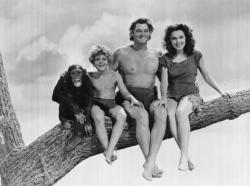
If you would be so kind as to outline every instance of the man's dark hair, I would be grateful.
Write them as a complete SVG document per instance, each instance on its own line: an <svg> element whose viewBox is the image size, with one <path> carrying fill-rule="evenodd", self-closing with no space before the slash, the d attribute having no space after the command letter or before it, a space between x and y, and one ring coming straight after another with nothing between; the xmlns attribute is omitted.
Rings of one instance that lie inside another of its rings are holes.
<svg viewBox="0 0 250 186"><path fill-rule="evenodd" d="M140 18L132 22L130 28L129 27L129 32L130 40L133 41L134 39L132 35L133 31L135 30L136 24L147 24L148 28L150 33L152 33L154 29L152 24L150 20L151 19L145 18Z"/></svg>

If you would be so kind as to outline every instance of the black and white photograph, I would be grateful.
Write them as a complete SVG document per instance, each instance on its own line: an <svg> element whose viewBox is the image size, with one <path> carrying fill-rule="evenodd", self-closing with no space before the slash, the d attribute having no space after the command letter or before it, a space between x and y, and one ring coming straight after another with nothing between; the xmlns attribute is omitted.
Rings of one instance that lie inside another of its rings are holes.
<svg viewBox="0 0 250 186"><path fill-rule="evenodd" d="M164 186L250 186L250 61L250 1L246 0L175 0L19 0L0 0L0 174L1 186Z"/></svg>

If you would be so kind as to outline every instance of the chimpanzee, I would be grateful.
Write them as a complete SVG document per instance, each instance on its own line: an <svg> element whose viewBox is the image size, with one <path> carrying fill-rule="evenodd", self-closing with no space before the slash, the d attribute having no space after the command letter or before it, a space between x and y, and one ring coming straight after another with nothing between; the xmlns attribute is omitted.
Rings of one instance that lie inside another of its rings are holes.
<svg viewBox="0 0 250 186"><path fill-rule="evenodd" d="M73 135L82 134L92 134L92 129L90 117L90 113L92 105L93 89L91 82L86 70L81 67L83 66L77 65L71 65L66 72L61 75L53 91L52 100L59 103L59 118L61 122L65 126L71 126L73 130Z"/></svg>

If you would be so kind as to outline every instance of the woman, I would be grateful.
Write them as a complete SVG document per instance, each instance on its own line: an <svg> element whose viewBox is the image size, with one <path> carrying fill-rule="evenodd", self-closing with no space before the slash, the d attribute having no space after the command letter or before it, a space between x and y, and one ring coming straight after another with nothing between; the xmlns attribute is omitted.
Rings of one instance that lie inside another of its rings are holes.
<svg viewBox="0 0 250 186"><path fill-rule="evenodd" d="M178 169L184 171L193 169L194 165L190 160L188 154L188 150L190 135L190 127L189 116L192 112L196 112L200 111L200 104L202 103L202 99L199 94L199 90L196 84L197 69L199 70L204 80L222 96L232 96L229 94L224 92L209 75L205 66L202 54L194 49L195 45L195 42L193 38L192 31L187 25L180 24L170 26L165 30L164 43L164 47L168 52L161 57L160 62L163 67L162 72L161 90L163 98L167 99L170 128L172 134L181 151L181 154Z"/></svg>

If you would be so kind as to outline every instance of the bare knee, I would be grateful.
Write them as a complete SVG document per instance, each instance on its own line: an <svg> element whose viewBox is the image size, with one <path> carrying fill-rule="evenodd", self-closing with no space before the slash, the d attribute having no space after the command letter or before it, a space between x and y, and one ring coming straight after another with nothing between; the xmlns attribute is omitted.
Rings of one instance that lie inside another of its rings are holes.
<svg viewBox="0 0 250 186"><path fill-rule="evenodd" d="M140 109L136 114L134 118L136 121L136 123L137 127L148 128L149 126L149 119L148 112L146 110Z"/></svg>
<svg viewBox="0 0 250 186"><path fill-rule="evenodd" d="M118 110L114 117L115 120L119 123L123 125L125 124L127 117L127 115L125 111L124 112L124 108L123 110L122 108Z"/></svg>
<svg viewBox="0 0 250 186"><path fill-rule="evenodd" d="M104 113L99 107L95 106L94 105L91 111L91 115L94 121L95 121L95 125L101 123L105 122L104 121Z"/></svg>
<svg viewBox="0 0 250 186"><path fill-rule="evenodd" d="M170 110L170 108L167 112L167 116L171 119L174 119L176 114L176 110Z"/></svg>
<svg viewBox="0 0 250 186"><path fill-rule="evenodd" d="M178 107L175 114L177 119L185 118L188 117L188 113L186 109L183 107Z"/></svg>
<svg viewBox="0 0 250 186"><path fill-rule="evenodd" d="M160 122L158 123L162 124L166 125L167 113L166 109L163 107L157 107L159 108L155 108L153 112L154 112L154 117L155 121Z"/></svg>
<svg viewBox="0 0 250 186"><path fill-rule="evenodd" d="M136 113L134 117L134 119L138 120L139 121L148 121L148 112L146 110L140 109L136 112Z"/></svg>

